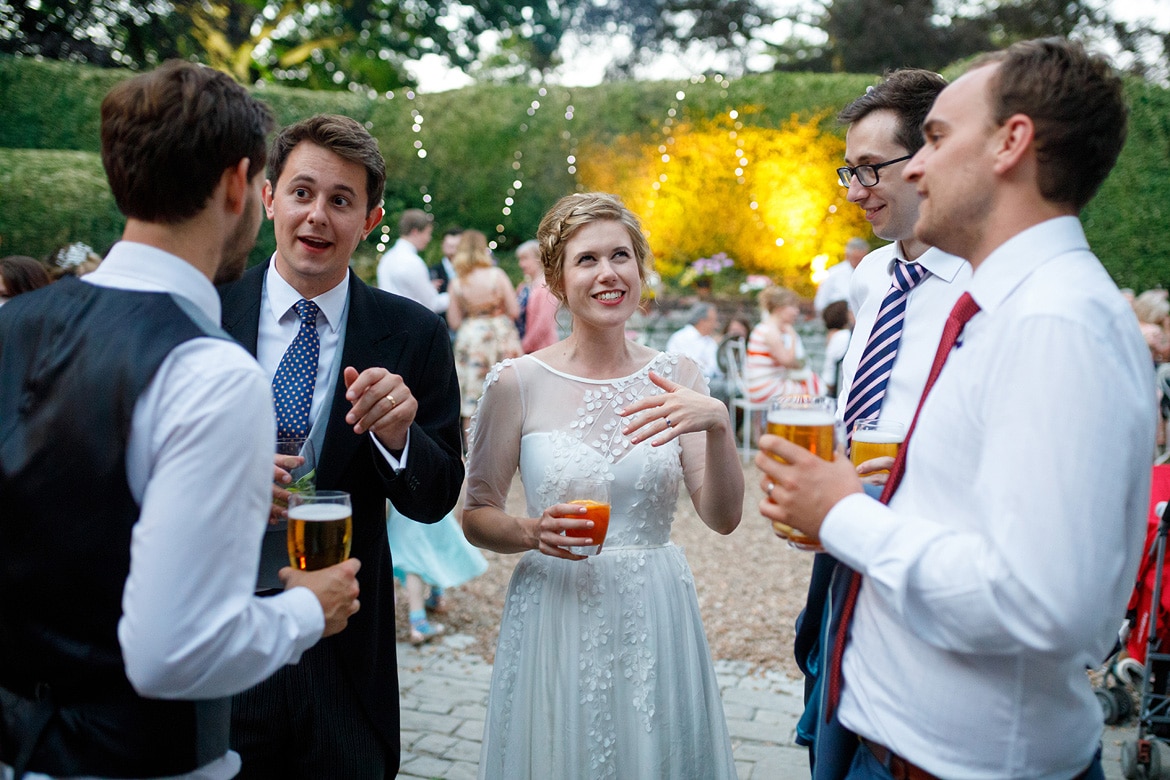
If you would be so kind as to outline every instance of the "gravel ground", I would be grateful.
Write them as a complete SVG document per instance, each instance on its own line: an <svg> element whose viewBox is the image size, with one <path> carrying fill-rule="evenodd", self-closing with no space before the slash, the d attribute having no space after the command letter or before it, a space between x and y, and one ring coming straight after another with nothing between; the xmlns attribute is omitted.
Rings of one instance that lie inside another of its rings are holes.
<svg viewBox="0 0 1170 780"><path fill-rule="evenodd" d="M673 541L684 549L694 575L702 616L713 658L748 662L759 671L777 671L796 679L800 674L792 658L793 623L804 602L813 555L793 550L773 535L769 523L760 516L757 508L761 495L758 470L750 463L744 466L746 485L743 516L739 529L724 537L708 529L697 516L688 496L680 496L672 535ZM449 612L436 618L450 630L476 638L467 650L492 662L507 584L519 556L484 552L490 566L484 575L448 592ZM509 495L508 510L517 514L523 513L524 502L518 474ZM408 635L404 591L399 590L398 639L406 642Z"/></svg>

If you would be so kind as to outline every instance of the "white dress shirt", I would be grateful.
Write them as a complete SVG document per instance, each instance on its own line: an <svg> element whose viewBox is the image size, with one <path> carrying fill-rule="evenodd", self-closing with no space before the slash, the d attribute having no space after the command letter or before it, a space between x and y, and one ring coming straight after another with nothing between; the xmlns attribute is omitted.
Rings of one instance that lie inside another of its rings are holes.
<svg viewBox="0 0 1170 780"><path fill-rule="evenodd" d="M142 510L132 532L130 569L123 596L123 614L117 629L128 678L140 695L166 699L199 699L229 696L257 684L287 663L293 663L322 636L325 621L319 602L308 588L294 588L270 599L253 598L261 540L270 507L275 422L268 378L242 347L224 338L195 338L177 347L168 355L135 405L126 454L129 489ZM81 281L109 288L170 293L185 298L215 324L220 322L220 300L210 281L187 262L157 249L137 243L118 242L99 268ZM240 766L238 754L231 752L183 778L190 780L218 780L235 776Z"/></svg>
<svg viewBox="0 0 1170 780"><path fill-rule="evenodd" d="M849 300L851 276L854 269L848 261L842 261L829 268L819 284L814 297L814 310L819 316L829 304L839 300Z"/></svg>
<svg viewBox="0 0 1170 780"><path fill-rule="evenodd" d="M271 382L285 353L299 331L301 321L295 310L295 304L303 298L278 272L274 257L266 272L262 296L261 316L258 324L257 359ZM320 345L317 376L309 414L310 427L314 426L326 402L331 401L337 377L344 367L336 364L341 355L345 331L345 318L348 312L349 274L341 282L330 290L312 299L320 310L316 322ZM395 472L406 466L410 438L408 430L405 446L398 457L393 456L382 444L372 432L368 434L378 450Z"/></svg>
<svg viewBox="0 0 1170 780"><path fill-rule="evenodd" d="M426 265L415 246L404 238L398 238L396 242L380 259L377 269L377 281L380 288L389 292L414 300L436 313L440 314L447 311L449 303L448 293L438 293L433 284Z"/></svg>
<svg viewBox="0 0 1170 780"><path fill-rule="evenodd" d="M669 337L664 351L670 353L677 353L689 357L697 363L706 378L710 379L723 375L719 369L717 358L718 344L712 336L705 336L693 325L687 324Z"/></svg>
<svg viewBox="0 0 1170 780"><path fill-rule="evenodd" d="M932 274L912 289L908 297L903 331L879 418L899 422L908 429L926 381L946 319L958 298L966 289L971 277L971 267L966 261L931 247L916 260ZM838 419L843 421L848 395L859 363L884 299L891 285L894 263L904 257L899 241L877 249L866 255L852 274L850 288L850 309L855 312L855 326L842 364L839 388Z"/></svg>
<svg viewBox="0 0 1170 780"><path fill-rule="evenodd" d="M1104 724L1085 671L1102 663L1116 638L1133 584L1146 530L1154 414L1149 356L1130 308L1088 247L1079 220L1068 216L1040 224L1012 238L983 261L969 288L981 310L969 323L925 403L909 447L905 479L888 507L863 495L851 495L832 508L819 533L828 551L865 575L844 660L845 685L840 706L841 723L935 774L946 778L1070 778L1086 767L1097 749Z"/></svg>

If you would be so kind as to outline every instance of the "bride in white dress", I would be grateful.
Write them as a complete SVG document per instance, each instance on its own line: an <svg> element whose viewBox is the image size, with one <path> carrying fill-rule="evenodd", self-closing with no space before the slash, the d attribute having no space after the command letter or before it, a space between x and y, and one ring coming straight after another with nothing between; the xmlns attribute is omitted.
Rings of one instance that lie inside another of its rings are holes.
<svg viewBox="0 0 1170 780"><path fill-rule="evenodd" d="M699 517L717 533L729 534L740 521L744 484L726 407L708 395L700 369L688 358L660 353L625 339L625 324L638 305L650 252L636 217L610 194L575 194L562 199L543 219L538 233L547 284L573 315L572 332L564 341L493 368L472 425L463 530L475 545L505 553L524 552L508 589L493 673L479 770L481 778L640 778L736 778L723 709L688 563L669 537L680 484L685 484ZM591 539L563 536L563 530L591 527L564 493L569 479L599 476L610 483L611 520L602 553L586 558L573 552ZM507 515L504 501L518 466L525 489L527 517Z"/></svg>

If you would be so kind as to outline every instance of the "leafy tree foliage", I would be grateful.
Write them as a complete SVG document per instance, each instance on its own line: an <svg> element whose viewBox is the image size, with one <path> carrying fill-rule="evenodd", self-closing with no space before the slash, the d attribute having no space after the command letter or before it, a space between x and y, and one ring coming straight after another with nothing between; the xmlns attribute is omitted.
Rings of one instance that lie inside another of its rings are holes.
<svg viewBox="0 0 1170 780"><path fill-rule="evenodd" d="M150 0L142 4L125 0L0 0L0 51L110 66L145 67L174 56L194 58L233 74L247 84L259 78L317 89L391 90L412 83L406 64L435 53L455 66L486 73L506 67L525 75L555 68L563 38L569 29L585 40L600 41L619 33L629 37L634 47L626 67L671 41L705 40L724 47L741 47L755 30L771 22L758 0L607 0L531 0L519 3L491 0ZM481 60L481 36L490 30L498 38L502 52L493 59Z"/></svg>
<svg viewBox="0 0 1170 780"><path fill-rule="evenodd" d="M795 37L773 48L777 69L873 73L897 67L923 67L937 70L975 53L1005 46L1015 41L1047 36L1082 36L1091 39L1112 39L1132 63L1129 70L1139 75L1165 80L1170 33L1142 24L1124 23L1113 18L1102 0L993 0L985 4L960 3L956 0L820 0L787 17L793 22L820 33Z"/></svg>

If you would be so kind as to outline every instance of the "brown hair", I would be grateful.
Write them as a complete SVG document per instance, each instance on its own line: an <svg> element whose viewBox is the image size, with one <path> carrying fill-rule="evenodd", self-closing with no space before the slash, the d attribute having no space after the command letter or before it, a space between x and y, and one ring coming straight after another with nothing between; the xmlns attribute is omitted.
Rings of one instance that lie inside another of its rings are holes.
<svg viewBox="0 0 1170 780"><path fill-rule="evenodd" d="M1087 52L1081 43L1055 37L1019 42L1004 50L979 57L970 69L996 64L1000 67L988 86L993 118L1001 127L1012 115L1023 114L1031 119L1035 128L1034 145L1038 166L1038 186L1043 197L1051 202L1071 205L1078 212L1090 201L1114 165L1126 140L1128 115L1122 82L1104 56Z"/></svg>
<svg viewBox="0 0 1170 780"><path fill-rule="evenodd" d="M411 208L405 210L399 218L398 227L400 237L404 237L415 231L425 230L427 226L432 225L434 217L421 209Z"/></svg>
<svg viewBox="0 0 1170 780"><path fill-rule="evenodd" d="M32 291L48 285L51 280L48 272L45 266L32 257L20 255L13 255L0 259L0 277L3 281L7 297L12 297L16 295Z"/></svg>
<svg viewBox="0 0 1170 780"><path fill-rule="evenodd" d="M204 208L224 173L243 159L249 159L248 180L263 171L267 137L274 125L270 110L224 73L199 65L172 59L153 71L130 78L112 87L101 104L101 157L115 201L124 216L149 222L176 223L193 217Z"/></svg>
<svg viewBox="0 0 1170 780"><path fill-rule="evenodd" d="M617 221L624 227L629 235L637 264L640 280L644 283L653 257L639 220L616 196L605 193L577 193L563 197L544 215L538 229L536 239L539 244L548 289L563 303L565 299L563 279L564 246L582 226L601 221Z"/></svg>
<svg viewBox="0 0 1170 780"><path fill-rule="evenodd" d="M839 113L838 121L844 124L853 124L875 111L886 110L893 112L899 119L894 141L913 154L923 146L922 125L937 96L948 84L941 75L926 70L909 68L887 72L881 83L867 89L866 93L854 100Z"/></svg>
<svg viewBox="0 0 1170 780"><path fill-rule="evenodd" d="M460 278L479 267L491 267L492 263L487 244L486 236L480 231L472 229L462 231L459 245L454 254L452 261L456 273Z"/></svg>
<svg viewBox="0 0 1170 780"><path fill-rule="evenodd" d="M268 180L276 185L292 150L300 143L306 141L328 150L346 160L362 166L366 172L367 203L365 211L367 215L383 201L386 174L385 164L377 142L361 124L346 116L325 114L319 114L282 129L274 140L268 163Z"/></svg>

